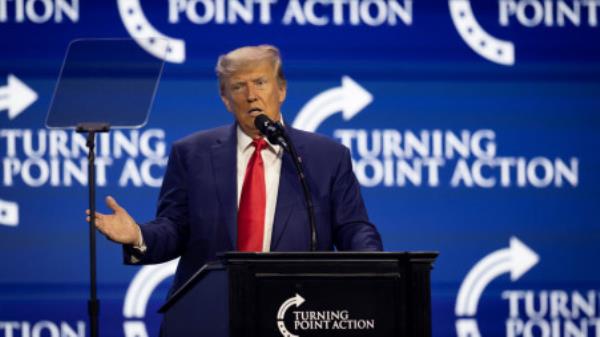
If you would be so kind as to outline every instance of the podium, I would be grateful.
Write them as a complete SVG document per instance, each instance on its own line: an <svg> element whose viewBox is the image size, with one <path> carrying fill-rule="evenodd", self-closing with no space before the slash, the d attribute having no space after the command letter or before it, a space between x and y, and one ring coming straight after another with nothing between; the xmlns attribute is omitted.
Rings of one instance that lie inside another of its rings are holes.
<svg viewBox="0 0 600 337"><path fill-rule="evenodd" d="M188 337L201 336L224 337L272 337L343 336L365 336L390 337L395 336L426 337L431 336L430 275L433 262L438 254L434 252L294 252L250 253L230 252L219 256L219 260L205 265L179 289L174 293L159 311L164 314L162 334L167 337Z"/></svg>

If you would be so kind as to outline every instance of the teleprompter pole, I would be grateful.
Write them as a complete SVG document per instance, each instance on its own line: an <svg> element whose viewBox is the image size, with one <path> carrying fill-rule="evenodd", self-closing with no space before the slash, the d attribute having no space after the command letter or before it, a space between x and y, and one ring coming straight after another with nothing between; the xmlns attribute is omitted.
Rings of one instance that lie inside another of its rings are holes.
<svg viewBox="0 0 600 337"><path fill-rule="evenodd" d="M90 219L89 226L89 251L90 273L90 296L88 300L88 311L91 337L99 337L99 315L100 303L97 297L97 293L96 236L95 216L96 212L95 201L95 189L96 185L95 174L95 136L97 133L108 132L110 127L108 123L82 123L77 126L76 131L79 133L87 133L87 140L86 145L88 149L88 182Z"/></svg>

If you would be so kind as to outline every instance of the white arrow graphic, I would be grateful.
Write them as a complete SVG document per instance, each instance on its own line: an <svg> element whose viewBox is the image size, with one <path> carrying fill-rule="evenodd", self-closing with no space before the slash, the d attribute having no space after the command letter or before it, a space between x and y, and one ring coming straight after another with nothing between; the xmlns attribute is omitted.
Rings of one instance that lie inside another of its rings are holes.
<svg viewBox="0 0 600 337"><path fill-rule="evenodd" d="M459 319L456 323L457 337L481 337L476 320L473 318L466 318L464 319Z"/></svg>
<svg viewBox="0 0 600 337"><path fill-rule="evenodd" d="M7 78L7 85L3 87L0 87L0 111L7 110L8 108L8 116L11 120L15 118L25 110L29 106L37 100L38 96L36 92L15 76L10 73Z"/></svg>
<svg viewBox="0 0 600 337"><path fill-rule="evenodd" d="M478 262L470 271L460 287L455 308L455 314L458 316L474 316L477 311L477 306L481 295L486 286L495 278L504 273L510 272L511 281L516 281L531 268L539 262L539 256L516 237L510 237L510 247L498 250L488 255Z"/></svg>
<svg viewBox="0 0 600 337"><path fill-rule="evenodd" d="M373 101L373 95L348 76L342 76L342 86L327 90L316 96L307 103L303 107L292 124L294 128L300 129L305 131L314 132L324 120L337 112L341 111L345 121L350 120L364 108Z"/></svg>
<svg viewBox="0 0 600 337"><path fill-rule="evenodd" d="M450 11L452 20L459 34L470 48L481 56L493 62L507 66L512 66L515 62L515 49L514 44L510 41L499 39L489 34L480 26L475 17L469 0L449 0Z"/></svg>
<svg viewBox="0 0 600 337"><path fill-rule="evenodd" d="M145 16L139 0L116 0L121 18L126 29L132 38L145 50L156 57L172 63L183 63L186 57L185 44L185 40L173 38L163 34L154 27ZM185 6L185 2L177 1L177 7Z"/></svg>
<svg viewBox="0 0 600 337"><path fill-rule="evenodd" d="M298 335L293 334L287 330L285 326L284 319L286 311L291 307L294 306L298 307L305 302L305 299L298 294L295 295L295 296L288 299L281 305L278 311L277 317L278 323L278 328L283 337L298 337Z"/></svg>
<svg viewBox="0 0 600 337"><path fill-rule="evenodd" d="M175 259L171 261L157 265L153 265L145 266L140 269L132 281L127 291L124 302L123 309L123 314L127 319L123 325L125 337L148 337L148 333L145 325L142 320L145 316L148 303L152 294L158 285L167 278L175 274L176 269L179 259Z"/></svg>
<svg viewBox="0 0 600 337"><path fill-rule="evenodd" d="M0 225L4 225L14 227L18 226L19 220L19 211L18 204L15 202L7 201L0 199Z"/></svg>

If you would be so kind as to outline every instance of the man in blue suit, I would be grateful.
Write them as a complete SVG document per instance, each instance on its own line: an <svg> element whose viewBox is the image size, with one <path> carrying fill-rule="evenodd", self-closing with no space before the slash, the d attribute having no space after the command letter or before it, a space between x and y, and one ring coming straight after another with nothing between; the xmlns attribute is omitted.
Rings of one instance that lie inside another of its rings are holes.
<svg viewBox="0 0 600 337"><path fill-rule="evenodd" d="M291 158L280 146L267 142L253 124L257 115L264 114L275 121L282 121L280 108L286 97L286 81L283 73L279 51L273 46L264 45L253 47L242 47L220 57L216 68L219 79L221 97L227 109L235 116L236 122L232 125L195 133L173 144L159 199L157 215L154 220L141 226L110 196L106 201L113 214L96 214L96 227L113 241L123 244L126 263L143 264L159 263L181 257L172 289L177 289L205 263L215 258L217 253L236 250L249 251L306 251L310 249L310 228L301 185ZM374 225L370 223L360 192L360 187L353 173L348 149L325 137L286 127L287 132L302 159L314 206L319 250L347 250L378 251L383 249L380 236Z"/></svg>

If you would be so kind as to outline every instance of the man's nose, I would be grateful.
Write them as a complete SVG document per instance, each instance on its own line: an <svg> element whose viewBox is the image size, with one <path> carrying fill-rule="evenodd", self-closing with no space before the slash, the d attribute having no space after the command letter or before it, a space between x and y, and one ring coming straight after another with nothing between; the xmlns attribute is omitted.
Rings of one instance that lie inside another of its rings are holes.
<svg viewBox="0 0 600 337"><path fill-rule="evenodd" d="M256 100L257 98L257 90L255 86L251 84L247 86L247 101L252 102Z"/></svg>

